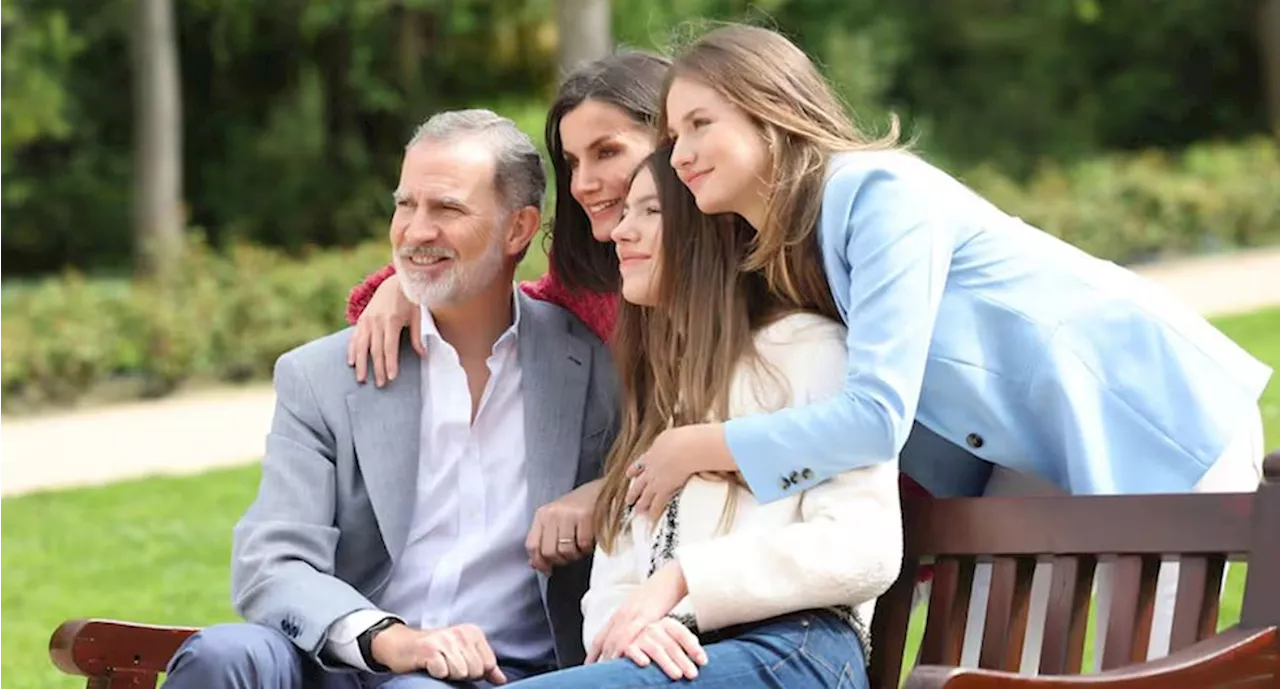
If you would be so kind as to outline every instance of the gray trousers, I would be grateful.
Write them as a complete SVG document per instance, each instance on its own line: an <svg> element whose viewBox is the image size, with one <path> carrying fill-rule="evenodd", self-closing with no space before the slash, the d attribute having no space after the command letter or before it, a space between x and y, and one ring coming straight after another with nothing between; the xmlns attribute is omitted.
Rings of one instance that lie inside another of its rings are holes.
<svg viewBox="0 0 1280 689"><path fill-rule="evenodd" d="M287 637L272 628L248 623L213 625L194 635L183 644L170 662L163 687L169 689L476 689L491 687L488 682L451 682L435 679L423 672L399 675L362 672L332 672L326 670L299 651ZM529 671L504 665L502 669L509 682L527 676Z"/></svg>

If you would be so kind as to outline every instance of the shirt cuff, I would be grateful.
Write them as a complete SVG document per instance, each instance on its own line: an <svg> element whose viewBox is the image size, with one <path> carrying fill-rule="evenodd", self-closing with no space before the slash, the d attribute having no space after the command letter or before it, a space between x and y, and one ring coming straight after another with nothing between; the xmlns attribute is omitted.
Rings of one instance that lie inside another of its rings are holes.
<svg viewBox="0 0 1280 689"><path fill-rule="evenodd" d="M361 670L372 672L371 668L366 663L359 649L358 637L383 619L390 618L403 622L396 616L386 612L374 609L366 609L353 612L337 620L330 628L324 647L326 654L336 660Z"/></svg>

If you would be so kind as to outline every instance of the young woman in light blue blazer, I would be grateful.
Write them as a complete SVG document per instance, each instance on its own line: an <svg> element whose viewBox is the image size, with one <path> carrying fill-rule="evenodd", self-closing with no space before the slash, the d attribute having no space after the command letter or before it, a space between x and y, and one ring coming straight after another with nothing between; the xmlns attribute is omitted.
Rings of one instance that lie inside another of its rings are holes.
<svg viewBox="0 0 1280 689"><path fill-rule="evenodd" d="M738 471L762 503L795 494L842 472L900 455L901 468L936 496L980 495L991 485L1079 494L1123 494L1254 489L1260 479L1263 450L1258 400L1272 372L1197 314L1122 267L1090 255L1001 211L952 177L899 147L896 124L888 137L876 140L859 133L810 59L785 37L763 29L729 24L702 37L679 54L667 80L661 129L673 143L672 162L704 213L738 213L757 230L757 243L746 268L764 270L774 291L798 303L813 303L815 291L828 290L848 328L844 393L835 399L762 415L667 430L631 468L635 480L628 498L640 510L654 513L696 471ZM1163 577L1162 597L1171 597L1174 578Z"/></svg>

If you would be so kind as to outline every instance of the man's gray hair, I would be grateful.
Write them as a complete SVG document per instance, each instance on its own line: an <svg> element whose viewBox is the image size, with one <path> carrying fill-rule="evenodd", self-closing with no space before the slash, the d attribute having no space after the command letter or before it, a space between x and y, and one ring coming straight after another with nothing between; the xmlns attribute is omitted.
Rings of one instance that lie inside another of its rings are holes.
<svg viewBox="0 0 1280 689"><path fill-rule="evenodd" d="M467 135L479 135L488 142L495 159L495 189L509 211L532 205L542 212L547 182L542 160L532 140L510 120L486 109L467 109L441 112L433 116L419 126L406 146L406 150L425 140L444 141Z"/></svg>

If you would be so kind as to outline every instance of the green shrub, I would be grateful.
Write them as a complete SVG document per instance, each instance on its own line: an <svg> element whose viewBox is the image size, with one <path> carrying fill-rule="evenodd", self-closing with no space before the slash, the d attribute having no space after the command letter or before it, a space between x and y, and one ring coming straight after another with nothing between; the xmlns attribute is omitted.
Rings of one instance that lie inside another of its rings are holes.
<svg viewBox="0 0 1280 689"><path fill-rule="evenodd" d="M1093 254L1127 264L1164 257L1230 248L1256 246L1280 241L1280 147L1271 139L1259 139L1237 144L1201 144L1177 155L1157 151L1101 157L1067 167L1044 166L1023 187L987 167L963 176L966 182L1006 211Z"/></svg>

